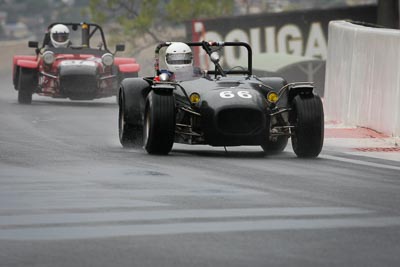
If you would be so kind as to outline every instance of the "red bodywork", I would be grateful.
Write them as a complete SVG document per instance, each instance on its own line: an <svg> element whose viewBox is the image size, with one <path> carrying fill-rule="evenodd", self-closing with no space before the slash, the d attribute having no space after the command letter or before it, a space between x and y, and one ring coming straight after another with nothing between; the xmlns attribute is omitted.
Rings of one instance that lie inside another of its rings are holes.
<svg viewBox="0 0 400 267"><path fill-rule="evenodd" d="M101 28L95 24L85 24L85 29L89 28L89 25L96 30L100 30L103 40L104 49L94 48L88 46L90 36L86 41L82 41L82 45L65 48L60 48L48 47L44 40L42 48L38 48L37 42L30 42L29 47L36 47L37 56L17 55L13 57L13 74L14 88L18 91L20 86L19 77L21 72L29 73L32 83L32 93L57 98L68 98L76 100L88 100L92 99L112 96L117 94L120 82L125 78L130 77L137 77L140 67L134 58L116 57L107 49ZM50 64L46 64L43 57L45 52L50 53L52 52L54 61ZM113 57L113 64L108 66L103 63L102 58L105 54ZM88 30L87 36L94 35ZM75 25L81 26L82 24L71 23Z"/></svg>

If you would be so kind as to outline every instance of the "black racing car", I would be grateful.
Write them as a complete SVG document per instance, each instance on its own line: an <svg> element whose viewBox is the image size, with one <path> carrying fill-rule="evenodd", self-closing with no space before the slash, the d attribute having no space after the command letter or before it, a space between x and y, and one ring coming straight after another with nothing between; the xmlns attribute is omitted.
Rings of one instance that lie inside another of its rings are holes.
<svg viewBox="0 0 400 267"><path fill-rule="evenodd" d="M292 147L298 157L317 157L322 149L324 137L324 114L321 98L315 94L313 84L306 82L288 84L282 77L257 77L252 74L252 49L246 42L191 42L186 44L195 50L203 49L202 53L209 58L208 63L212 67L204 72L194 68L192 79L180 79L174 75L165 74L160 68L159 54L161 49L167 47L172 43L160 43L156 48L155 77L149 77L124 79L119 90L119 138L123 148L141 144L149 154L168 154L171 150L174 142L188 144L207 144L213 146L229 146L252 145L261 146L267 154L283 152L290 136L292 140ZM229 69L222 67L220 54L227 48L236 53L241 49L247 52L247 66L240 66Z"/></svg>

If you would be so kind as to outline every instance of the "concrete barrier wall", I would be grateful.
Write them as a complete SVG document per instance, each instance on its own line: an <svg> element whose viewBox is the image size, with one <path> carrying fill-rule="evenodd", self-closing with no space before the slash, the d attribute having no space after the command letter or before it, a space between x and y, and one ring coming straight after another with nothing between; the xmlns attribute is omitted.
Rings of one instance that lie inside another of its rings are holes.
<svg viewBox="0 0 400 267"><path fill-rule="evenodd" d="M358 25L343 21L333 21L329 23L328 51L326 68L324 104L327 119L340 121L349 126L356 126L367 127L391 136L400 137L400 30L372 28Z"/></svg>

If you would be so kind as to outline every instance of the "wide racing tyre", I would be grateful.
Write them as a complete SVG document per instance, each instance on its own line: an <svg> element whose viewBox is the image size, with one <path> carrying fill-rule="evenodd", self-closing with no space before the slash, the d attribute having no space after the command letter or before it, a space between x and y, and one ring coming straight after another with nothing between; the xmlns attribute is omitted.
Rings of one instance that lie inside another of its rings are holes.
<svg viewBox="0 0 400 267"><path fill-rule="evenodd" d="M290 119L291 123L294 127L292 131L292 146L295 153L298 157L307 158L317 157L322 149L324 138L324 116L323 105L320 97L316 95L304 96L297 95L293 100L292 105L292 111L290 115Z"/></svg>
<svg viewBox="0 0 400 267"><path fill-rule="evenodd" d="M288 141L288 137L286 136L279 136L274 140L268 140L263 144L261 146L266 154L276 154L280 153L286 148Z"/></svg>
<svg viewBox="0 0 400 267"><path fill-rule="evenodd" d="M175 132L175 102L173 94L162 94L151 91L147 98L144 118L143 135L144 149L150 154L167 155L171 150L173 145Z"/></svg>
<svg viewBox="0 0 400 267"><path fill-rule="evenodd" d="M35 81L34 76L35 78L34 72L35 74L34 70L23 68L19 68L18 83L18 102L21 104L31 104L32 102L32 96L34 87L36 82Z"/></svg>
<svg viewBox="0 0 400 267"><path fill-rule="evenodd" d="M141 146L142 144L142 130L140 129L136 126L132 124L128 123L127 119L126 108L125 96L123 92L123 90L121 90L119 94L119 102L118 100L119 106L118 126L119 134L119 139L122 146L126 148L137 146Z"/></svg>

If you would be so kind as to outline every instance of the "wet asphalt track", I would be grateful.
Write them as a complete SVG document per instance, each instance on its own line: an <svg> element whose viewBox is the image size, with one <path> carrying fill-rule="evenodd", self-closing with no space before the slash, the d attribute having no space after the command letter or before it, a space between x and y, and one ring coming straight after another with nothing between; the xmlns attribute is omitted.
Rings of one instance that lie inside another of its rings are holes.
<svg viewBox="0 0 400 267"><path fill-rule="evenodd" d="M140 149L123 149L117 140L117 107L113 98L87 102L74 102L34 96L32 105L17 105L17 96L7 75L0 80L0 266L254 266L400 266L400 162L353 156L332 147L325 147L320 158L313 160L297 159L289 147L282 155L265 157L257 147L228 148L228 154L221 148L203 146L195 147L175 145L170 156L150 156Z"/></svg>

